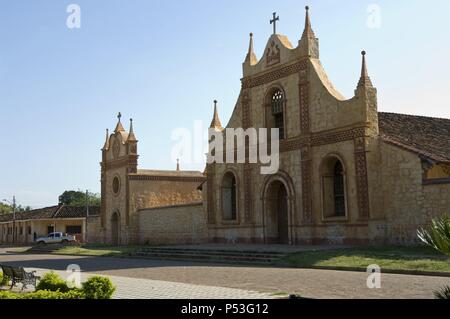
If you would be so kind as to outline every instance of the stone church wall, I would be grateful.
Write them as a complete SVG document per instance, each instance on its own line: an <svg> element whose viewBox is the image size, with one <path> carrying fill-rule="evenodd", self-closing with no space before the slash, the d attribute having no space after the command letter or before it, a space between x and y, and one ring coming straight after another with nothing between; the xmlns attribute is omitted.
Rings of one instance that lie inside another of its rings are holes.
<svg viewBox="0 0 450 319"><path fill-rule="evenodd" d="M103 243L104 241L104 231L102 227L101 226L101 217L99 216L90 216L87 220L87 242L90 243Z"/></svg>
<svg viewBox="0 0 450 319"><path fill-rule="evenodd" d="M159 181L134 180L130 181L130 211L133 212L143 209L176 205L199 202L202 200L202 196L201 191L197 189L201 182L181 181L172 181L158 180Z"/></svg>
<svg viewBox="0 0 450 319"><path fill-rule="evenodd" d="M382 208L386 214L386 224L381 226L387 237L391 243L402 244L412 244L418 242L417 233L417 229L426 225L433 218L440 217L445 214L450 214L450 184L434 185L423 185L422 174L422 167L420 158L416 155L393 146L383 143L382 146L382 164L383 204Z"/></svg>
<svg viewBox="0 0 450 319"><path fill-rule="evenodd" d="M139 240L140 244L160 245L181 244L198 244L207 242L206 218L202 202L190 204L141 210L137 213L139 217Z"/></svg>

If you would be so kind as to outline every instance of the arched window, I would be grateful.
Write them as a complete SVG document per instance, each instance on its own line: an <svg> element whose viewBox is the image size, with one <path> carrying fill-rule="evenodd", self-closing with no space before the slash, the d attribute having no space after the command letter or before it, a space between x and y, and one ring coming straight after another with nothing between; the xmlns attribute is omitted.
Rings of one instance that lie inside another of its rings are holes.
<svg viewBox="0 0 450 319"><path fill-rule="evenodd" d="M284 129L284 95L282 91L278 89L272 94L271 99L271 114L273 118L274 129L275 128L279 128L279 132L280 139L284 139L285 138Z"/></svg>
<svg viewBox="0 0 450 319"><path fill-rule="evenodd" d="M345 198L344 175L344 171L341 162L337 160L334 169L334 177L333 181L334 187L334 198L335 216L342 217L346 215L345 210Z"/></svg>
<svg viewBox="0 0 450 319"><path fill-rule="evenodd" d="M324 160L321 167L322 188L323 210L324 218L341 217L346 217L347 215L345 183L346 183L345 172L342 162L336 157L332 156Z"/></svg>
<svg viewBox="0 0 450 319"><path fill-rule="evenodd" d="M231 172L225 173L222 183L221 193L222 203L222 207L223 219L227 221L233 221L237 220L237 184L235 175Z"/></svg>

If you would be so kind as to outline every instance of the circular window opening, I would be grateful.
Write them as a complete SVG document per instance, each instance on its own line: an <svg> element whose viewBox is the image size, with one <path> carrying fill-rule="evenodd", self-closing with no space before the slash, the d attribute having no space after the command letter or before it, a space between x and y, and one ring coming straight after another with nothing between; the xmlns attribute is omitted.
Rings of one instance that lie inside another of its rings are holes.
<svg viewBox="0 0 450 319"><path fill-rule="evenodd" d="M115 176L117 177L114 177L113 184L113 192L116 194L118 194L120 190L120 182L119 177Z"/></svg>

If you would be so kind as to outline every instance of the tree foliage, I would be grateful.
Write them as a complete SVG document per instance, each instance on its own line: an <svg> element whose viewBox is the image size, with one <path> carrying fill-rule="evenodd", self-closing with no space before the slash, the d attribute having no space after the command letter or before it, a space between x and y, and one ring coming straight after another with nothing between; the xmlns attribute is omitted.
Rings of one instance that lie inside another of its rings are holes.
<svg viewBox="0 0 450 319"><path fill-rule="evenodd" d="M86 206L87 203L86 198L86 193L80 190L76 191L66 191L62 194L59 197L59 203L61 204L73 206ZM88 197L89 205L92 206L99 206L100 204L100 195L95 193L88 192Z"/></svg>
<svg viewBox="0 0 450 319"><path fill-rule="evenodd" d="M3 203L0 202L0 215L5 214L9 214L13 212L13 207L10 205ZM21 212L28 211L32 210L30 206L23 206L19 205L17 206L16 207L16 212Z"/></svg>

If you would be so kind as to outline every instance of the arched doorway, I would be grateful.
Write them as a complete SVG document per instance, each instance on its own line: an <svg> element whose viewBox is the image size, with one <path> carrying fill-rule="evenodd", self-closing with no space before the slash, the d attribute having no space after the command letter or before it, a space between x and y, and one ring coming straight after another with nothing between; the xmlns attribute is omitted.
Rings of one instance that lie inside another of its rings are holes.
<svg viewBox="0 0 450 319"><path fill-rule="evenodd" d="M266 191L265 202L265 215L266 243L271 244L290 244L290 233L289 226L290 222L289 213L290 212L289 205L289 199L288 192L285 185L280 180L276 180L270 183Z"/></svg>
<svg viewBox="0 0 450 319"><path fill-rule="evenodd" d="M115 245L120 245L120 215L118 212L114 212L116 213L113 213L111 221L111 234L112 244Z"/></svg>

